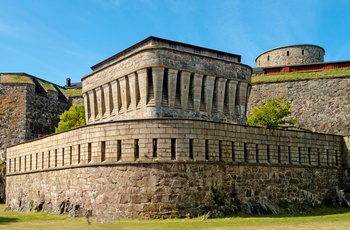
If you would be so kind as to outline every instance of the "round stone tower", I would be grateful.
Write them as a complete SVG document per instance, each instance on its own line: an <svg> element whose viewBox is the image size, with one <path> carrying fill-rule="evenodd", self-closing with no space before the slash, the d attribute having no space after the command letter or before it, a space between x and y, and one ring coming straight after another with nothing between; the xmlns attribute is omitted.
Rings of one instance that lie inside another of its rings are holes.
<svg viewBox="0 0 350 230"><path fill-rule="evenodd" d="M297 65L302 64L317 63L324 62L325 51L322 47L314 45L306 44L301 44L299 45L293 45L280 47L269 50L261 54L257 57L255 61L256 63L256 67L269 67L276 66Z"/></svg>

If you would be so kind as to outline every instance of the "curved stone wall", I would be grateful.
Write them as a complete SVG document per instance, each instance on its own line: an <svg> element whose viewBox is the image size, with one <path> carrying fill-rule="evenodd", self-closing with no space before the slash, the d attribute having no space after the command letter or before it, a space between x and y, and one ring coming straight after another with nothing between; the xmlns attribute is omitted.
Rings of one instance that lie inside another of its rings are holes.
<svg viewBox="0 0 350 230"><path fill-rule="evenodd" d="M287 211L277 204L288 201L311 205L326 204L336 204L343 189L343 181L338 178L343 172L343 140L341 136L260 128L196 120L168 119L143 119L96 124L76 129L8 148L9 157L7 171L7 209L20 211L41 210L57 213L69 213L76 216L91 211L93 217L101 221L110 221L122 217L182 217L189 213L194 216L205 213L210 210L219 210L226 213L242 210L252 213L256 210L265 210L270 213Z"/></svg>
<svg viewBox="0 0 350 230"><path fill-rule="evenodd" d="M343 135L350 135L350 96L349 92L350 84L350 77L336 77L334 78L325 78L305 80L281 82L274 82L253 84L252 91L249 100L249 109L248 114L250 113L251 109L264 103L263 99L280 97L284 95L287 100L291 102L292 110L291 117L299 119L297 126L309 130L324 133L331 133Z"/></svg>
<svg viewBox="0 0 350 230"><path fill-rule="evenodd" d="M160 47L154 48L141 49L127 57L98 70L83 78L83 94L85 101L87 122L93 123L124 119L169 117L190 118L219 121L226 121L244 124L246 117L246 107L251 85L251 67L235 62Z"/></svg>
<svg viewBox="0 0 350 230"><path fill-rule="evenodd" d="M256 67L265 67L280 66L284 66L302 64L317 63L324 62L324 57L325 51L321 46L311 45L306 44L304 45L298 45L286 46L270 50L263 53L258 56L255 61L256 63Z"/></svg>

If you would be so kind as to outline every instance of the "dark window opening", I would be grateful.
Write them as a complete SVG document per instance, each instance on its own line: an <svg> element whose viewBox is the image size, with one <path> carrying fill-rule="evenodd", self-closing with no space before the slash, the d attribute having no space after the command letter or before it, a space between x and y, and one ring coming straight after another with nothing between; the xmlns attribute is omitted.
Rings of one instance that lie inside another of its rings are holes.
<svg viewBox="0 0 350 230"><path fill-rule="evenodd" d="M249 156L248 155L247 143L244 143L243 149L244 155L244 162L247 163L248 163Z"/></svg>
<svg viewBox="0 0 350 230"><path fill-rule="evenodd" d="M205 140L205 160L209 160L209 140Z"/></svg>
<svg viewBox="0 0 350 230"><path fill-rule="evenodd" d="M139 160L139 139L135 139L134 142L134 158L135 162L137 160Z"/></svg>
<svg viewBox="0 0 350 230"><path fill-rule="evenodd" d="M47 161L48 159L47 165L49 169L51 167L50 160L50 151L48 151L48 152Z"/></svg>
<svg viewBox="0 0 350 230"><path fill-rule="evenodd" d="M288 52L290 51L287 51L287 55L288 57L290 53Z"/></svg>
<svg viewBox="0 0 350 230"><path fill-rule="evenodd" d="M90 163L92 159L92 143L88 143L88 160L87 158L88 162L89 163Z"/></svg>
<svg viewBox="0 0 350 230"><path fill-rule="evenodd" d="M121 140L117 140L117 161L120 161L122 156L121 154L122 150L122 147Z"/></svg>
<svg viewBox="0 0 350 230"><path fill-rule="evenodd" d="M270 156L270 145L267 145L267 163L271 163Z"/></svg>
<svg viewBox="0 0 350 230"><path fill-rule="evenodd" d="M62 166L64 166L65 162L65 151L63 147L62 149Z"/></svg>
<svg viewBox="0 0 350 230"><path fill-rule="evenodd" d="M147 82L148 80L147 89L148 90L147 97L147 103L149 103L153 98L154 100L154 94L153 83L153 79L152 68L148 68L147 71Z"/></svg>
<svg viewBox="0 0 350 230"><path fill-rule="evenodd" d="M81 163L81 147L79 143L78 148L78 164Z"/></svg>
<svg viewBox="0 0 350 230"><path fill-rule="evenodd" d="M101 162L104 162L106 159L106 143L107 142L103 141L101 143Z"/></svg>
<svg viewBox="0 0 350 230"><path fill-rule="evenodd" d="M172 138L171 141L171 160L176 160L176 139Z"/></svg>
<svg viewBox="0 0 350 230"><path fill-rule="evenodd" d="M189 141L189 157L192 161L194 159L193 150L193 141L195 140L191 139Z"/></svg>
<svg viewBox="0 0 350 230"><path fill-rule="evenodd" d="M70 161L69 159L69 164L72 165L72 159L73 161L72 157L73 159L72 152L72 146L70 146L69 153L69 157Z"/></svg>
<svg viewBox="0 0 350 230"><path fill-rule="evenodd" d="M152 156L153 158L157 158L157 139L153 139L152 144L153 142L153 152Z"/></svg>
<svg viewBox="0 0 350 230"><path fill-rule="evenodd" d="M219 141L219 161L223 161L222 150L222 141Z"/></svg>
<svg viewBox="0 0 350 230"><path fill-rule="evenodd" d="M256 163L259 163L260 162L259 155L259 146L260 145L256 144Z"/></svg>

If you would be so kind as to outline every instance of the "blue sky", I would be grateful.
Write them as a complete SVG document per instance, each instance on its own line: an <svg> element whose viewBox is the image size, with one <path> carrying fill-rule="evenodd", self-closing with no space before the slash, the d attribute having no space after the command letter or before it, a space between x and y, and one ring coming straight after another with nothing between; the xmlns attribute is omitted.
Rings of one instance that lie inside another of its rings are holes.
<svg viewBox="0 0 350 230"><path fill-rule="evenodd" d="M343 0L200 0L0 0L0 73L11 72L24 72L63 86L67 77L71 78L73 82L77 82L85 75L91 73L90 67L107 58L150 36L154 36L242 55L242 63L255 67L255 57L265 51L276 47L295 44L313 44L321 46L326 50L325 61L350 60L350 1Z"/></svg>

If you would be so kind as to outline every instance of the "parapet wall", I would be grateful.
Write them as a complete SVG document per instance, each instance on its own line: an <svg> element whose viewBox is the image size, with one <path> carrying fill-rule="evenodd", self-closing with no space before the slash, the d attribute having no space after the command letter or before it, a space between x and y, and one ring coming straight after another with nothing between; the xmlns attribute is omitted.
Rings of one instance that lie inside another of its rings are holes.
<svg viewBox="0 0 350 230"><path fill-rule="evenodd" d="M83 127L8 148L7 187L7 209L27 211L33 209L59 213L68 212L75 214L92 211L94 217L102 221L109 221L121 217L156 217L183 216L189 213L196 215L224 206L233 212L248 206L248 212L255 212L248 204L265 205L268 212L277 212L284 208L272 205L282 202L298 202L312 205L323 204L336 204L343 189L343 184L338 177L343 174L343 137L332 135L251 127L206 121L175 119L147 119L104 123Z"/></svg>

